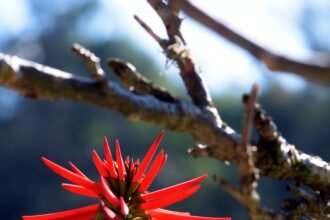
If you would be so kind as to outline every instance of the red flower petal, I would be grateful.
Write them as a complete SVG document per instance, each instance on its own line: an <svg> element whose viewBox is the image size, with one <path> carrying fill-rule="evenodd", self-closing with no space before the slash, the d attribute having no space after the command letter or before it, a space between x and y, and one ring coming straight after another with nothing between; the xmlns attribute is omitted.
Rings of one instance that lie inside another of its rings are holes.
<svg viewBox="0 0 330 220"><path fill-rule="evenodd" d="M155 209L151 211L153 211L160 212L158 213L172 214L185 215L190 216L190 213L188 212L180 212L164 209L158 208L160 209Z"/></svg>
<svg viewBox="0 0 330 220"><path fill-rule="evenodd" d="M114 206L117 207L120 205L120 202L118 198L116 197L107 184L105 178L101 176L101 179L100 184L102 193L107 200L108 201Z"/></svg>
<svg viewBox="0 0 330 220"><path fill-rule="evenodd" d="M164 131L161 131L161 132L157 137L151 146L149 150L141 163L141 164L138 169L133 179L133 182L139 182L143 174L150 162L159 145L159 144L164 133Z"/></svg>
<svg viewBox="0 0 330 220"><path fill-rule="evenodd" d="M129 161L130 162L129 156L126 156L125 163L125 164L128 168L129 165Z"/></svg>
<svg viewBox="0 0 330 220"><path fill-rule="evenodd" d="M92 191L81 186L70 184L63 183L62 186L64 189L72 193L74 193L80 195L86 196L94 198L100 198L100 196L96 194Z"/></svg>
<svg viewBox="0 0 330 220"><path fill-rule="evenodd" d="M79 175L87 179L90 179L79 169L71 162L69 162L69 165L74 172Z"/></svg>
<svg viewBox="0 0 330 220"><path fill-rule="evenodd" d="M31 216L22 216L23 220L90 220L95 218L98 210L99 204L94 204L96 205L87 206L82 208L74 209L66 211L41 215Z"/></svg>
<svg viewBox="0 0 330 220"><path fill-rule="evenodd" d="M161 170L166 163L168 155L166 153L165 156L164 155L163 159L160 169Z"/></svg>
<svg viewBox="0 0 330 220"><path fill-rule="evenodd" d="M109 176L107 172L106 168L103 163L99 156L95 150L93 150L92 155L93 161L97 169L101 176L107 177Z"/></svg>
<svg viewBox="0 0 330 220"><path fill-rule="evenodd" d="M108 219L113 220L122 220L122 218L110 209L103 203L105 202L101 202L101 206L103 210L106 217L108 217Z"/></svg>
<svg viewBox="0 0 330 220"><path fill-rule="evenodd" d="M162 211L164 210L157 209L156 210L152 210L148 211L148 214L153 218L151 219L166 220L170 219L173 220L231 220L231 218L222 218L208 217L192 216L185 214L187 213L174 212L166 210L167 212Z"/></svg>
<svg viewBox="0 0 330 220"><path fill-rule="evenodd" d="M104 149L106 160L107 160L108 168L110 175L111 178L117 178L117 174L115 170L112 157L109 145L108 144L106 137L104 137Z"/></svg>
<svg viewBox="0 0 330 220"><path fill-rule="evenodd" d="M51 161L46 158L42 157L43 162L53 171L64 178L76 184L84 187L96 193L98 193L100 192L98 184L77 174L70 171Z"/></svg>
<svg viewBox="0 0 330 220"><path fill-rule="evenodd" d="M129 171L131 175L132 176L133 176L133 172L135 167L133 159L131 159L129 166Z"/></svg>
<svg viewBox="0 0 330 220"><path fill-rule="evenodd" d="M147 201L158 199L165 197L169 195L174 194L192 187L198 184L207 177L207 175L203 175L194 179L172 186L159 190L142 195L141 198Z"/></svg>
<svg viewBox="0 0 330 220"><path fill-rule="evenodd" d="M161 150L149 168L148 167L158 147L164 132L163 130L157 137L151 146L141 164L128 157L123 161L121 151L118 140L116 140L116 162L113 160L107 140L104 137L104 150L106 159L102 160L94 149L92 155L93 161L100 175L100 185L91 180L71 162L69 162L72 171L65 168L45 158L41 159L52 171L75 184L62 184L63 188L73 193L86 196L100 199L101 206L97 205L62 212L33 216L23 216L23 219L32 220L89 220L93 219L98 215L98 211L103 211L100 216L110 220L123 220L129 216L135 218L145 211L149 215L152 220L228 220L231 218L214 218L194 216L190 216L190 212L179 212L162 209L161 208L178 202L194 194L200 187L199 183L206 177L206 175L160 190L141 195L141 192L145 192L149 187L156 176L165 164L168 156ZM128 199L130 206L125 201L124 196ZM129 213L131 208L134 213ZM144 174L147 169L149 170Z"/></svg>
<svg viewBox="0 0 330 220"><path fill-rule="evenodd" d="M138 192L144 192L148 189L155 177L158 173L161 167L161 165L163 162L164 155L164 151L162 150L158 155L148 171L148 172L141 182L138 189Z"/></svg>
<svg viewBox="0 0 330 220"><path fill-rule="evenodd" d="M161 199L149 201L141 204L140 207L145 210L150 210L160 208L176 203L189 197L197 191L200 187L200 185L196 185L196 186L190 188L186 190L178 192L179 193L172 194L166 197L161 198Z"/></svg>
<svg viewBox="0 0 330 220"><path fill-rule="evenodd" d="M118 166L118 170L119 180L122 181L124 180L125 174L125 168L121 152L120 147L118 140L116 140L116 161Z"/></svg>
<svg viewBox="0 0 330 220"><path fill-rule="evenodd" d="M122 198L124 197L120 197L121 211L121 212L126 218L126 214L127 216L129 212L129 208L125 202L126 201Z"/></svg>

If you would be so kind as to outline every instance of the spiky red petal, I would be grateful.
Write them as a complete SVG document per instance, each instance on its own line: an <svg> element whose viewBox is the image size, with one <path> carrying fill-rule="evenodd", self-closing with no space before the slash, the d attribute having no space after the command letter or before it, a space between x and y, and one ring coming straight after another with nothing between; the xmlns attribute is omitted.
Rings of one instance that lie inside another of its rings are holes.
<svg viewBox="0 0 330 220"><path fill-rule="evenodd" d="M123 197L120 197L121 212L124 216L128 215L129 212L129 208L126 203Z"/></svg>
<svg viewBox="0 0 330 220"><path fill-rule="evenodd" d="M101 176L107 177L109 176L105 166L99 156L95 150L93 150L92 155L93 161L97 169Z"/></svg>
<svg viewBox="0 0 330 220"><path fill-rule="evenodd" d="M159 190L141 195L141 198L146 201L148 201L163 198L161 197L166 197L170 195L174 194L192 187L198 184L208 176L206 175L202 175L204 176L201 176L185 182Z"/></svg>
<svg viewBox="0 0 330 220"><path fill-rule="evenodd" d="M173 220L231 220L231 218L223 218L209 217L191 216L186 214L188 213L172 212L172 211L156 209L157 210L152 210L148 211L148 214L153 218L151 219L166 220L170 219Z"/></svg>
<svg viewBox="0 0 330 220"><path fill-rule="evenodd" d="M180 212L164 209L159 208L157 209L152 210L155 211L162 213L166 213L165 214L167 213L172 214L185 215L190 216L190 213L188 212Z"/></svg>
<svg viewBox="0 0 330 220"><path fill-rule="evenodd" d="M124 181L125 173L125 168L121 152L120 146L118 140L116 140L116 160L118 167L118 173L119 179L120 181Z"/></svg>
<svg viewBox="0 0 330 220"><path fill-rule="evenodd" d="M74 193L76 194L85 196L95 198L100 198L100 196L96 194L96 193L85 188L81 186L77 185L62 183L62 187L66 190L72 193Z"/></svg>
<svg viewBox="0 0 330 220"><path fill-rule="evenodd" d="M117 174L114 167L114 164L112 156L109 145L107 141L106 137L104 137L104 149L105 155L107 162L108 168L110 175L111 178L117 178Z"/></svg>
<svg viewBox="0 0 330 220"><path fill-rule="evenodd" d="M102 200L101 205L102 209L106 217L111 220L122 220L122 218L117 214L110 209L105 205L103 201Z"/></svg>
<svg viewBox="0 0 330 220"><path fill-rule="evenodd" d="M68 163L72 170L77 174L87 179L89 179L84 173L71 162Z"/></svg>
<svg viewBox="0 0 330 220"><path fill-rule="evenodd" d="M169 155L165 154L162 161L160 169L161 170L166 163L168 156Z"/></svg>
<svg viewBox="0 0 330 220"><path fill-rule="evenodd" d="M84 187L96 193L99 193L100 190L98 184L77 174L72 172L53 162L44 157L42 157L43 162L53 171L64 178L76 184Z"/></svg>
<svg viewBox="0 0 330 220"><path fill-rule="evenodd" d="M149 201L146 202L141 204L140 207L141 208L144 210L150 210L165 207L172 204L176 203L189 197L197 191L200 187L200 185L196 185L186 190L179 192L175 194L172 194L166 197L164 197L160 199Z"/></svg>
<svg viewBox="0 0 330 220"><path fill-rule="evenodd" d="M139 188L138 187L138 192L145 192L149 187L155 177L158 173L161 167L162 162L163 162L164 153L163 149L157 156L154 162L151 166L147 173L141 182Z"/></svg>
<svg viewBox="0 0 330 220"><path fill-rule="evenodd" d="M23 220L89 220L95 218L96 215L98 210L99 204L94 204L96 205L92 205L76 209L74 209L66 211L53 213L41 215L29 216L22 216Z"/></svg>
<svg viewBox="0 0 330 220"><path fill-rule="evenodd" d="M101 176L100 181L100 183L101 191L103 195L107 200L110 203L115 207L118 207L120 205L120 201L119 200L114 194L111 190L106 182L106 180L105 178Z"/></svg>
<svg viewBox="0 0 330 220"><path fill-rule="evenodd" d="M150 148L140 165L133 179L133 182L139 182L144 172L151 161L152 158L158 147L164 133L164 131L161 131L161 132L157 137L153 143Z"/></svg>

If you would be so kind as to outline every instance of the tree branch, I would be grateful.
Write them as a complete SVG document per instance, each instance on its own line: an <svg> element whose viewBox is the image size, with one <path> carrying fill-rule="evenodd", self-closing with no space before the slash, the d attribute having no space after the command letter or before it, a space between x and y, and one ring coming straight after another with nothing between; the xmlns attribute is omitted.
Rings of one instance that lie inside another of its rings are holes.
<svg viewBox="0 0 330 220"><path fill-rule="evenodd" d="M297 181L302 183L301 178L304 178L304 173L308 172L313 180L314 184L309 181L305 180L304 183L313 189L319 191L325 195L330 195L330 165L317 156L311 156L300 151L293 145L288 143L280 134L275 123L272 119L262 108L260 104L255 104L254 109L255 112L254 117L254 125L259 135L259 139L257 145L258 152L256 162L257 167L261 166L265 168L264 170L261 170L261 175L267 175L276 176L279 179L286 179L287 174L283 167L279 166L274 166L274 164L282 164L282 166L290 166L292 170L291 174ZM325 180L328 183L321 188L315 187L314 183ZM243 95L243 103L249 103L250 95ZM267 169L267 174L265 172Z"/></svg>
<svg viewBox="0 0 330 220"><path fill-rule="evenodd" d="M83 78L76 77L69 73L18 58L6 55L0 53L0 85L16 91L27 97L46 100L67 99L109 109L120 113L129 119L135 121L141 121L155 124L179 131L188 133L198 141L209 146L203 150L205 155L214 157L221 160L225 160L233 162L237 162L237 147L240 143L240 135L227 126L220 127L209 118L202 109L188 102L181 100L173 103L161 101L150 95L141 95L135 94L121 87L117 84L113 82L108 82L108 89L106 93L99 83ZM316 190L318 190L326 194L330 194L330 167L328 163L317 157L308 155L298 151L291 145L282 143L275 153L280 156L280 160L274 161L274 156L272 151L257 151L255 157L257 168L261 170L261 175L269 176L275 179L290 179L298 181ZM266 148L270 145L261 143L258 144L258 148Z"/></svg>
<svg viewBox="0 0 330 220"><path fill-rule="evenodd" d="M105 73L100 64L100 58L96 56L96 55L86 48L81 45L77 43L76 43L71 47L72 51L78 55L86 64L87 67L89 71L92 75L95 80L99 82L107 80L105 78Z"/></svg>
<svg viewBox="0 0 330 220"><path fill-rule="evenodd" d="M253 153L252 148L250 144L252 125L254 116L254 106L256 102L259 89L258 85L253 85L251 93L251 97L249 101L245 107L245 115L243 123L241 143L238 150L239 150L238 154L239 156L238 165L240 176L240 180L241 190L244 195L259 204L259 198L258 194L256 190L257 186L257 182L259 178L259 171L255 167L253 159ZM251 207L250 211L250 215L254 216L256 215L257 207Z"/></svg>
<svg viewBox="0 0 330 220"><path fill-rule="evenodd" d="M137 16L134 17L140 25L156 40L164 51L167 57L168 58L175 61L180 70L180 75L184 83L189 95L194 103L198 106L203 109L204 113L214 121L219 126L223 125L217 110L214 106L208 89L201 74L198 66L193 59L189 50L180 31L181 20L176 12L171 9L168 4L160 0L148 0L149 3L157 13L163 22L168 34L169 40L159 40L149 26Z"/></svg>
<svg viewBox="0 0 330 220"><path fill-rule="evenodd" d="M219 186L234 198L248 209L250 216L253 220L283 220L287 219L289 220L286 213L280 212L277 213L271 210L272 209L267 209L260 206L259 202L252 197L245 194L241 191L242 190L237 189L229 183L227 182L221 177L214 175L213 178L215 182L219 184ZM253 214L251 213L251 209L253 209Z"/></svg>
<svg viewBox="0 0 330 220"><path fill-rule="evenodd" d="M246 50L253 56L257 59L264 63L270 70L288 72L296 74L305 78L309 80L317 82L323 84L330 85L330 66L326 63L322 65L315 63L311 61L301 61L293 59L288 58L281 55L276 54L266 49L254 42L237 33L222 23L214 19L193 5L189 2L185 0L174 0L176 1L171 1L171 5L177 9L180 9L188 15L197 21L208 27L223 37L235 44Z"/></svg>
<svg viewBox="0 0 330 220"><path fill-rule="evenodd" d="M285 213L275 213L268 209L262 207L260 203L260 199L259 195L257 191L257 187L259 176L259 172L256 168L253 159L253 152L250 143L252 123L254 118L254 107L256 102L259 89L258 85L254 84L252 88L251 97L248 102L244 105L246 114L245 115L242 128L242 135L241 142L238 148L238 158L237 162L239 171L240 179L240 188L238 189L225 181L223 178L217 176L213 176L214 180L227 192L231 195L243 205L244 205L248 212L251 219L256 220L262 219L269 220L278 220L285 219L286 216Z"/></svg>
<svg viewBox="0 0 330 220"><path fill-rule="evenodd" d="M170 43L175 43L175 37L178 36L182 41L185 45L185 41L181 33L180 29L182 21L183 20L179 18L177 11L173 10L169 7L169 4L161 0L147 0L148 2L153 8L162 20L166 29L168 37L169 37Z"/></svg>
<svg viewBox="0 0 330 220"><path fill-rule="evenodd" d="M146 79L143 75L137 72L135 67L131 64L122 60L116 58L108 59L108 65L114 72L119 78L123 86L132 91L138 94L145 95L149 94L153 96L162 101L171 102L175 102L178 100L163 88L161 88L153 84L150 80Z"/></svg>
<svg viewBox="0 0 330 220"><path fill-rule="evenodd" d="M290 214L288 214L289 219L311 219L326 220L330 218L330 198L322 196L317 192L313 192L309 190L308 191L299 185L300 184L292 185L291 184L287 186L287 190L296 195L297 199L286 199L281 208L286 212Z"/></svg>

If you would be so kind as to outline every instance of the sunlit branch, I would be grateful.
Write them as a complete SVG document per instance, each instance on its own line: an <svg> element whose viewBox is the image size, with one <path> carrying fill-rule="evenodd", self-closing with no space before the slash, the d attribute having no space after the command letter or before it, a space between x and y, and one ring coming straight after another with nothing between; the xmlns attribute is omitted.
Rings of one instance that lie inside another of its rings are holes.
<svg viewBox="0 0 330 220"><path fill-rule="evenodd" d="M303 77L309 80L317 82L323 84L330 85L330 67L328 63L324 63L323 65L318 64L311 61L302 61L295 59L290 58L280 55L270 51L247 38L241 35L219 21L214 19L210 16L193 5L189 1L183 0L176 0L171 2L174 7L180 9L184 12L189 16L211 29L221 36L225 38L235 44L246 50L253 56L265 64L269 69L274 71L289 72Z"/></svg>

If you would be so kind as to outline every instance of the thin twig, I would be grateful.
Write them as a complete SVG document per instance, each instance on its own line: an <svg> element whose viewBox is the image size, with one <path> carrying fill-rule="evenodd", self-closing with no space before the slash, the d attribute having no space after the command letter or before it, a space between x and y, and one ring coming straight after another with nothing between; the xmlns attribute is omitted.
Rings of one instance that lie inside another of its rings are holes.
<svg viewBox="0 0 330 220"><path fill-rule="evenodd" d="M256 103L254 107L254 113L255 111L254 118L254 126L258 132L259 136L262 141L272 142L280 138L280 134L278 130L276 125L272 119L266 112L259 103ZM244 94L242 100L247 106L247 102L248 104L250 99L250 95Z"/></svg>
<svg viewBox="0 0 330 220"><path fill-rule="evenodd" d="M241 191L244 196L249 201L247 205L250 215L253 219L257 219L258 215L258 211L260 208L259 200L259 196L256 189L257 187L257 182L259 177L257 168L255 168L250 142L252 126L254 115L254 107L256 103L259 88L257 84L254 84L251 93L251 97L248 103L245 107L246 114L243 122L241 143L238 149L238 154L239 156L238 163L240 178L240 183Z"/></svg>
<svg viewBox="0 0 330 220"><path fill-rule="evenodd" d="M156 34L155 33L143 20L136 15L134 15L134 18L152 38L157 42L159 43L157 44L162 44L163 40L164 39L162 39Z"/></svg>
<svg viewBox="0 0 330 220"><path fill-rule="evenodd" d="M107 80L105 78L105 73L100 64L100 58L98 57L92 52L83 46L77 43L74 43L72 47L72 51L80 57L85 62L87 67L89 71L92 75L95 80L99 82Z"/></svg>
<svg viewBox="0 0 330 220"><path fill-rule="evenodd" d="M290 184L287 186L287 190L294 194L299 198L303 200L308 201L314 203L318 201L319 196L314 194L311 193L313 192L309 192L301 187Z"/></svg>
<svg viewBox="0 0 330 220"><path fill-rule="evenodd" d="M259 91L259 86L256 84L254 84L252 88L251 95L249 101L246 106L245 111L246 111L246 115L244 119L242 131L241 147L242 151L247 152L248 152L249 141L251 137L251 131L254 115L254 107L256 103L258 91Z"/></svg>
<svg viewBox="0 0 330 220"><path fill-rule="evenodd" d="M252 126L254 115L254 107L256 103L259 88L256 84L252 86L251 97L248 103L245 108L246 109L246 113L243 124L242 130L242 134L241 143L239 149L239 160L238 165L239 163L240 179L242 192L247 196L251 194L257 195L256 190L258 176L258 172L254 164L252 152L250 142ZM257 199L259 198L254 198Z"/></svg>
<svg viewBox="0 0 330 220"><path fill-rule="evenodd" d="M243 205L245 206L245 208L249 211L250 217L254 220L282 220L286 219L286 215L285 213L277 212L264 208L260 206L259 202L252 198L252 197L245 194L240 190L235 187L229 183L221 177L217 175L213 175L213 179L220 187L234 198Z"/></svg>
<svg viewBox="0 0 330 220"><path fill-rule="evenodd" d="M148 0L148 2L153 8L157 13L162 20L166 29L169 40L170 43L174 43L176 42L175 37L179 37L183 44L187 44L186 43L181 33L180 29L182 21L182 20L179 16L176 10L173 10L169 5L169 3L165 3L164 1L160 0Z"/></svg>
<svg viewBox="0 0 330 220"><path fill-rule="evenodd" d="M189 1L183 0L176 0L172 1L173 7L178 8L197 21L208 27L223 37L235 44L246 50L253 56L265 64L270 70L286 72L290 72L296 74L305 78L319 83L324 84L330 85L330 67L328 63L324 63L323 65L318 64L311 61L302 61L288 58L277 54L272 52L252 41L239 34L222 23L214 19L193 5Z"/></svg>
<svg viewBox="0 0 330 220"><path fill-rule="evenodd" d="M218 175L213 175L213 179L219 186L233 197L238 201L244 205L248 204L248 202L246 199L246 198L242 192L238 189L229 183L222 177Z"/></svg>

